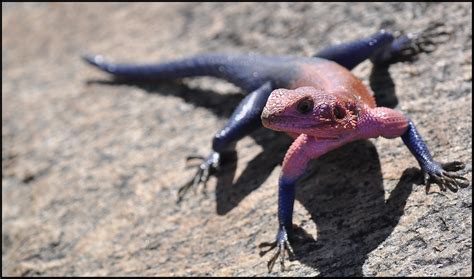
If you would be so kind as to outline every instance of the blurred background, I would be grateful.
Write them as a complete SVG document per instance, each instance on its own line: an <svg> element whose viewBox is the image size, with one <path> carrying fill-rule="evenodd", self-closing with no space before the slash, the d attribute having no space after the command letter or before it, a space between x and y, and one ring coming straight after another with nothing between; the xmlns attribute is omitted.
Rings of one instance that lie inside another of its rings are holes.
<svg viewBox="0 0 474 279"><path fill-rule="evenodd" d="M284 135L261 129L237 143L236 160L224 166L219 177L210 179L206 196L199 190L177 205L177 190L194 175L195 170L186 168L186 156L193 154L206 156L210 150L212 137L223 125L244 95L239 89L220 80L207 78L155 83L121 83L83 63L79 55L86 53L101 54L112 61L146 63L165 61L205 52L255 52L265 54L310 56L326 46L367 36L382 28L404 32L420 31L440 22L450 35L432 53L420 55L418 61L394 64L380 76L374 75L372 64L366 61L352 71L368 85L374 83L377 94L410 117L424 136L436 159L443 162L458 160L466 163L465 176L472 180L472 3L150 3L144 4L2 3L2 276L86 276L127 275L158 276L265 276L270 255L261 256L258 244L273 240L277 229L277 184L281 161L291 140ZM299 276L472 276L472 186L456 193L442 192L435 185L428 196L419 181L418 165L400 139L391 140L380 138L352 143L311 162L309 178L298 185L294 219L303 240L294 245L298 259L287 264L288 271L282 273L276 265L272 274Z"/></svg>

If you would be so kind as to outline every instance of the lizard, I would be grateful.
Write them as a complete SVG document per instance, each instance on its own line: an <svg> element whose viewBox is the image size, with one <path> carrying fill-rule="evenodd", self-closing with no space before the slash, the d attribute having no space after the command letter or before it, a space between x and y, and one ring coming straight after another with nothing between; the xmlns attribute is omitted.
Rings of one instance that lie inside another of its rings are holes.
<svg viewBox="0 0 474 279"><path fill-rule="evenodd" d="M291 246L293 209L296 183L303 175L309 161L351 141L378 137L393 138L400 137L419 163L428 190L430 184L435 183L444 191L448 189L455 192L461 187L469 187L469 181L458 173L465 165L461 162L440 163L434 160L426 144L411 119L395 109L377 107L372 92L350 71L368 58L375 65L387 65L400 61L413 60L419 53L432 51L426 47L434 44L431 40L436 34L434 25L421 32L396 35L386 30L381 30L367 37L328 47L310 57L284 56L274 56L255 54L234 54L208 53L169 62L146 64L111 63L99 55L82 55L86 62L120 79L156 81L189 77L210 76L223 79L241 88L247 94L234 111L224 127L216 133L212 141L212 150L207 157L198 157L202 160L193 178L178 190L178 203L189 190L207 182L210 176L216 173L222 163L222 153L235 148L236 142L260 127L288 133L294 140L285 155L279 180L278 209L278 229L274 243L263 243L260 247L271 246L267 252L276 248L276 252L267 263L269 273L279 257L283 271L285 253L294 254ZM197 156L189 156L188 161Z"/></svg>

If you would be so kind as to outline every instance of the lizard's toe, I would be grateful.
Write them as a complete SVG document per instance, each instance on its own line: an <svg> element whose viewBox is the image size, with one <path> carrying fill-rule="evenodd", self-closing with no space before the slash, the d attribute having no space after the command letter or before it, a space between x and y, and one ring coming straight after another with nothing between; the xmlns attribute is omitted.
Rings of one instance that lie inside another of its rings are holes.
<svg viewBox="0 0 474 279"><path fill-rule="evenodd" d="M270 243L268 242L261 243L258 248L270 247L268 250L259 252L261 257L273 249L278 248L267 264L269 274L272 270L278 258L280 259L281 272L285 270L285 252L290 257L295 257L295 255L288 239L288 235L284 227L280 227L280 228L275 241Z"/></svg>

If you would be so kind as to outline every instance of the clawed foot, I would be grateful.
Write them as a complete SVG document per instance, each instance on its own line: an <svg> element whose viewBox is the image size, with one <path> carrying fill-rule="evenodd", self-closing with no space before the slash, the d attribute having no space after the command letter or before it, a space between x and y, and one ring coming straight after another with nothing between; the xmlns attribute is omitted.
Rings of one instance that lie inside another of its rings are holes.
<svg viewBox="0 0 474 279"><path fill-rule="evenodd" d="M434 23L424 30L419 32L410 33L397 37L392 45L393 58L398 61L410 61L414 60L419 53L429 53L435 50L437 45L448 41L452 32L447 29L443 23Z"/></svg>
<svg viewBox="0 0 474 279"><path fill-rule="evenodd" d="M377 51L370 59L375 65L388 65L405 61L415 61L417 58L419 53L429 53L434 51L437 45L448 41L452 32L446 28L443 23L434 23L427 28L419 32L415 32L406 34L399 32L394 33L395 38L389 47L385 47Z"/></svg>
<svg viewBox="0 0 474 279"><path fill-rule="evenodd" d="M285 251L289 256L294 257L294 253L290 243L289 244L288 235L285 228L281 226L277 235L276 241L271 243L267 242L261 243L258 248L270 247L269 249L260 253L261 257L267 253L272 250L276 247L277 249L276 253L272 257L267 263L269 273L271 272L276 261L280 257L281 270L284 271L285 269L284 263L285 257Z"/></svg>
<svg viewBox="0 0 474 279"><path fill-rule="evenodd" d="M464 177L458 174L457 172L463 169L465 165L461 162L456 161L451 163L438 164L434 170L424 171L424 176L426 191L428 194L431 183L435 183L439 186L442 191L446 191L447 188L453 192L457 192L459 188L465 188L469 186L469 181Z"/></svg>
<svg viewBox="0 0 474 279"><path fill-rule="evenodd" d="M199 159L203 161L199 166L197 171L194 177L188 182L181 187L178 191L178 198L177 203L181 202L186 193L192 188L196 189L201 182L204 185L203 192L206 193L207 182L210 176L216 171L219 166L220 160L220 154L214 151L209 157L205 159L204 157L196 156L188 156L187 161L195 159Z"/></svg>

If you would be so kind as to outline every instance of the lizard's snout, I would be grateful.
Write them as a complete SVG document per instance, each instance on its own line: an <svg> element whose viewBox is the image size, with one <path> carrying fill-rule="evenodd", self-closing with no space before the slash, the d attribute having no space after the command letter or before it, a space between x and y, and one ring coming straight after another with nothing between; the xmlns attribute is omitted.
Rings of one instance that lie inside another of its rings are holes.
<svg viewBox="0 0 474 279"><path fill-rule="evenodd" d="M266 107L265 106L261 115L262 120L266 119L270 119L273 118L273 114L274 115L270 109L269 110L267 106Z"/></svg>
<svg viewBox="0 0 474 279"><path fill-rule="evenodd" d="M266 106L263 110L262 115L261 113L261 118L263 126L268 128L269 127L270 127L272 122L275 118L275 116Z"/></svg>
<svg viewBox="0 0 474 279"><path fill-rule="evenodd" d="M273 91L269 97L265 106L262 112L261 117L263 126L268 128L272 128L278 119L278 116L282 114L286 107L285 97L286 97L289 90L283 89L278 89Z"/></svg>

